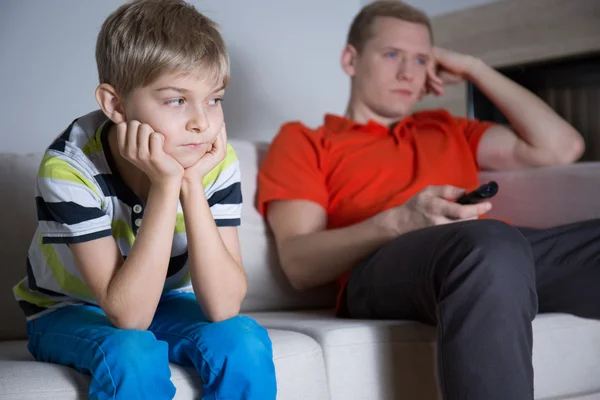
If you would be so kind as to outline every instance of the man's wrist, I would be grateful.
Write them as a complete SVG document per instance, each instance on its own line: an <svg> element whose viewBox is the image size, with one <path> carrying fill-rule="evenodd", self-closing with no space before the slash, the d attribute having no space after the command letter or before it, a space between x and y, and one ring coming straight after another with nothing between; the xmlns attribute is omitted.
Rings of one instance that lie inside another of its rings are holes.
<svg viewBox="0 0 600 400"><path fill-rule="evenodd" d="M476 57L472 57L470 64L470 68L468 70L466 74L466 78L471 82L476 85L481 81L480 77L485 71L489 66L481 59Z"/></svg>

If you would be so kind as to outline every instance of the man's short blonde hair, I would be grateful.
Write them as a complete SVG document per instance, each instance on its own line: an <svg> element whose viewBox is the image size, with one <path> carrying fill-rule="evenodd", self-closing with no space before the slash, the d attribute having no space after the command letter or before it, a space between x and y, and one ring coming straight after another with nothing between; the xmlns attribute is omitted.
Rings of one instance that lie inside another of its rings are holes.
<svg viewBox="0 0 600 400"><path fill-rule="evenodd" d="M366 5L353 20L347 39L347 44L351 45L360 53L363 49L365 44L373 35L373 26L377 17L390 17L399 19L404 21L416 23L424 25L428 28L432 42L433 42L433 35L430 18L424 12L401 1L395 0L379 0Z"/></svg>
<svg viewBox="0 0 600 400"><path fill-rule="evenodd" d="M121 96L127 96L132 90L149 85L164 73L193 73L204 79L209 79L216 85L228 86L230 73L230 64L226 46L215 22L200 13L192 6L180 0L134 0L126 3L112 13L103 24L97 39L96 58L100 83L111 84Z"/></svg>

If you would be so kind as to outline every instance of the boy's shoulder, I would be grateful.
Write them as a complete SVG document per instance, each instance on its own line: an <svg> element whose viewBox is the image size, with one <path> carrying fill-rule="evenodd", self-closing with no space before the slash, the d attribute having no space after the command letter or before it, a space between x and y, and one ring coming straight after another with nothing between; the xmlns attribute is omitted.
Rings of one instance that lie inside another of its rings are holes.
<svg viewBox="0 0 600 400"><path fill-rule="evenodd" d="M96 177L107 173L106 159L104 155L104 140L103 129L106 125L107 117L100 111L95 111L74 120L58 137L57 136L45 151L38 170L38 180L48 178L55 182L60 181L75 183L83 183L87 186L98 188L92 183Z"/></svg>
<svg viewBox="0 0 600 400"><path fill-rule="evenodd" d="M97 110L76 119L58 136L57 136L46 150L46 154L59 153L69 154L80 151L86 154L90 154L102 150L101 135L102 128L108 120L102 111Z"/></svg>

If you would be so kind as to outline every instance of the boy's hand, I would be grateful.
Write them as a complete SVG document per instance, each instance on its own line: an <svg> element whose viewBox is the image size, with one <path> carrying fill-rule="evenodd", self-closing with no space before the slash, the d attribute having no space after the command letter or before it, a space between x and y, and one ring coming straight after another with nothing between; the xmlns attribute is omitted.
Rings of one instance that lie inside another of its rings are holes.
<svg viewBox="0 0 600 400"><path fill-rule="evenodd" d="M117 133L119 149L121 155L147 175L153 184L159 184L171 181L176 182L180 182L184 172L183 167L172 157L163 151L164 140L164 136L159 133L154 131L149 125L141 123L137 121L129 121L126 123L121 123L117 124Z"/></svg>
<svg viewBox="0 0 600 400"><path fill-rule="evenodd" d="M189 184L202 184L203 177L213 169L225 158L227 150L227 138L225 124L223 124L221 130L212 144L212 147L193 165L185 170L183 178L184 183Z"/></svg>
<svg viewBox="0 0 600 400"><path fill-rule="evenodd" d="M478 59L474 57L438 47L434 47L432 51L433 59L429 66L427 74L427 91L436 95L443 95L445 84L453 84L469 78L478 63Z"/></svg>

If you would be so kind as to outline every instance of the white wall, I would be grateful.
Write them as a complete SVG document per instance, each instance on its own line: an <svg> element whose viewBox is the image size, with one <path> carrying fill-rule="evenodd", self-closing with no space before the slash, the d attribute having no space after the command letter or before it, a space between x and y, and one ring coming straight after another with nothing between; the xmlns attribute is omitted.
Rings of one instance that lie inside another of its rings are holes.
<svg viewBox="0 0 600 400"><path fill-rule="evenodd" d="M319 124L325 112L343 112L348 92L348 81L339 67L339 56L349 24L360 6L360 0L279 0L205 0L191 2L220 24L231 53L232 65L232 83L225 97L224 107L230 136L258 140L270 140L284 121L298 119L314 126ZM76 0L2 0L0 6L0 152L16 152L41 151L75 118L97 108L93 93L97 83L94 51L96 36L105 17L121 4L123 0L82 1Z"/></svg>
<svg viewBox="0 0 600 400"><path fill-rule="evenodd" d="M498 0L404 0L405 2L426 12L430 16L434 16L467 8L493 2ZM373 1L371 0L361 0L361 5L365 5Z"/></svg>

